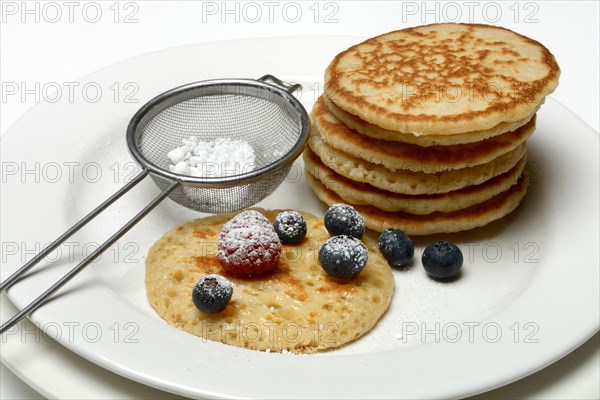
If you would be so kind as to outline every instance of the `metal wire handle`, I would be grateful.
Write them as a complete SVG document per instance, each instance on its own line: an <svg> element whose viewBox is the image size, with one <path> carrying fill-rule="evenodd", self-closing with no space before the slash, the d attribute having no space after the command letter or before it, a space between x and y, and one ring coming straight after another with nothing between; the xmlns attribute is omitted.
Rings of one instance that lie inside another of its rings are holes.
<svg viewBox="0 0 600 400"><path fill-rule="evenodd" d="M290 83L283 81L273 75L267 74L260 78L256 79L261 82L265 82L269 81L273 82L278 86L283 87L288 93L292 93L301 88L301 84L297 83Z"/></svg>
<svg viewBox="0 0 600 400"><path fill-rule="evenodd" d="M89 255L54 284L18 313L0 327L0 335L12 327L28 314L34 311L42 305L47 298L53 294L67 283L119 239L151 211L174 190L181 184L175 181L163 191L153 200L120 229ZM85 218L93 214L99 209L98 213L102 211L118 198L114 195L89 214ZM65 240L86 223L81 225L77 224L58 239ZM138 175L139 180L125 188L125 192L142 180L147 175L147 171ZM17 275L14 279L18 279L18 270L13 276ZM28 269L36 264L32 262ZM52 245L58 242L57 239ZM35 257L38 258L42 253ZM56 246L60 245L61 241Z"/></svg>
<svg viewBox="0 0 600 400"><path fill-rule="evenodd" d="M148 175L148 171L144 169L141 173L102 203L84 217L29 261L0 284L0 293L6 291L15 284L20 277L36 265L69 238L103 211L109 206L121 197L136 185Z"/></svg>

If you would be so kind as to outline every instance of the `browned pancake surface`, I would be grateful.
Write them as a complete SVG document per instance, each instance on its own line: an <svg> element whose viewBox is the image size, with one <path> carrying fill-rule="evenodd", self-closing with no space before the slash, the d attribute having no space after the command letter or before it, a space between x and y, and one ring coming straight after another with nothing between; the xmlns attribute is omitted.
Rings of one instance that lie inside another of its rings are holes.
<svg viewBox="0 0 600 400"><path fill-rule="evenodd" d="M555 59L548 49L536 41L502 27L474 24L448 24L426 25L392 32L366 40L337 55L326 70L324 92L340 108L370 123L390 130L421 135L446 135L488 129L506 121L515 121L527 117L557 85L560 71Z"/></svg>
<svg viewBox="0 0 600 400"><path fill-rule="evenodd" d="M363 240L369 251L367 267L356 277L348 280L333 278L322 269L318 261L318 249L329 237L322 220L309 213L302 213L307 224L307 237L299 245L284 245L279 264L274 271L251 278L227 276L216 258L218 236L223 224L236 215L232 213L201 218L173 228L155 243L149 251L146 260L146 289L149 303L170 325L203 338L245 348L281 352L308 353L338 347L359 338L370 330L389 306L393 291L394 283L390 268L379 252L376 245L368 239ZM198 310L192 302L191 293L196 282L203 276L214 273L226 276L234 284L234 293L231 301L223 312L216 314L206 314ZM279 211L258 209L272 222Z"/></svg>
<svg viewBox="0 0 600 400"><path fill-rule="evenodd" d="M326 94L323 94L323 99L331 113L337 117L344 125L362 134L375 139L413 144L423 147L434 146L446 146L460 144L465 144L478 142L504 133L514 131L527 123L542 105L541 102L531 114L521 120L502 122L497 125L487 129L447 135L439 134L421 135L388 130L369 123L341 109L332 101L327 98Z"/></svg>
<svg viewBox="0 0 600 400"><path fill-rule="evenodd" d="M425 172L419 171L402 170L392 171L384 167L350 155L327 144L322 138L317 128L312 124L308 143L311 150L318 155L324 164L339 174L353 181L367 183L380 189L392 192L411 195L444 193L470 186L477 185L512 169L525 154L526 143L522 143L515 149L495 159L488 163L454 170L433 170Z"/></svg>
<svg viewBox="0 0 600 400"><path fill-rule="evenodd" d="M388 228L399 228L403 230L409 235L428 235L438 233L452 233L477 228L499 219L513 211L519 204L527 192L528 180L527 174L523 174L518 182L506 191L483 203L460 210L447 213L434 213L426 215L416 215L403 212L387 212L371 206L355 205L356 210L364 217L366 226L380 232ZM329 205L343 201L339 196L325 187L320 181L308 174L307 178L316 195L324 202Z"/></svg>
<svg viewBox="0 0 600 400"><path fill-rule="evenodd" d="M509 189L512 185L516 184L524 168L526 161L525 155L512 169L481 184L467 187L458 190L440 194L422 195L406 195L385 191L365 183L355 182L340 175L323 164L317 155L307 148L303 155L306 171L323 184L326 188L335 193L345 202L356 205L370 205L385 211L395 212L400 211L412 214L423 215L439 212L450 212L466 208L484 202Z"/></svg>
<svg viewBox="0 0 600 400"><path fill-rule="evenodd" d="M465 168L487 163L515 149L534 133L536 120L535 114L528 123L512 132L508 132L479 142L459 145L421 147L417 145L374 139L361 134L347 127L330 112L321 96L317 101L311 113L313 121L323 140L333 147L355 157L361 158L372 163L382 165L389 170L432 171L440 171Z"/></svg>

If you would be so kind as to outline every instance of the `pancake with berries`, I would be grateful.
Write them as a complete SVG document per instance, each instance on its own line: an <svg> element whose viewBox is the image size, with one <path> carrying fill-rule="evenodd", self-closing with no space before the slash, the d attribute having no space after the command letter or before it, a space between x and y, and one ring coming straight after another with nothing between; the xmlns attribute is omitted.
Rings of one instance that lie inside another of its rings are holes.
<svg viewBox="0 0 600 400"><path fill-rule="evenodd" d="M275 352L310 353L338 347L365 335L376 323L389 306L393 291L394 283L390 268L372 241L347 235L335 236L342 239L332 240L323 220L307 212L251 210L238 214L224 214L198 219L173 228L153 245L146 258L146 288L150 305L172 326L204 338L243 348ZM349 264L347 269L338 269L340 264ZM357 227L349 227L351 234Z"/></svg>

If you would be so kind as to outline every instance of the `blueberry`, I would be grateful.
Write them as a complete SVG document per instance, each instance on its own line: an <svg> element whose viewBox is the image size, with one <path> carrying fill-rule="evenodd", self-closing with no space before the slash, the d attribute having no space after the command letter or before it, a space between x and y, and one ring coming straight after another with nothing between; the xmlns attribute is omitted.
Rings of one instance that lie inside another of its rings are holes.
<svg viewBox="0 0 600 400"><path fill-rule="evenodd" d="M192 300L196 307L201 311L207 313L218 313L224 310L232 297L233 291L233 287L230 281L219 275L212 274L203 277L195 285L192 292Z"/></svg>
<svg viewBox="0 0 600 400"><path fill-rule="evenodd" d="M463 263L463 256L461 250L453 243L445 241L438 241L427 246L422 255L422 263L427 273L432 277L438 279L448 279L457 275L461 268Z"/></svg>
<svg viewBox="0 0 600 400"><path fill-rule="evenodd" d="M285 244L296 244L301 242L305 237L307 233L307 225L302 215L295 211L284 211L277 215L274 222L274 228L280 240Z"/></svg>
<svg viewBox="0 0 600 400"><path fill-rule="evenodd" d="M346 235L361 239L365 230L364 218L351 206L346 204L338 203L332 205L325 214L324 219L325 227L331 236Z"/></svg>
<svg viewBox="0 0 600 400"><path fill-rule="evenodd" d="M359 274L366 266L368 259L368 252L367 248L359 239L345 235L339 235L328 239L322 246L318 254L319 262L323 269L332 276L339 278L351 278Z"/></svg>
<svg viewBox="0 0 600 400"><path fill-rule="evenodd" d="M413 243L402 230L395 228L390 228L383 231L379 237L378 246L381 253L388 262L389 265L393 267L404 267L408 265L414 256L414 247Z"/></svg>

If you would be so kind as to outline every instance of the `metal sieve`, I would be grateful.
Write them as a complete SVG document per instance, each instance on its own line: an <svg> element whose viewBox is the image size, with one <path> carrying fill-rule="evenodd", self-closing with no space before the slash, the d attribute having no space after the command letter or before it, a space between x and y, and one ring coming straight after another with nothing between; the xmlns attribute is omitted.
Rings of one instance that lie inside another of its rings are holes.
<svg viewBox="0 0 600 400"><path fill-rule="evenodd" d="M149 175L162 191L159 195L103 244L25 308L0 327L0 335L38 307L49 297L113 244L163 200L168 196L177 203L193 210L210 213L231 212L252 206L270 195L285 179L293 162L302 152L307 142L309 126L307 111L292 94L301 85L284 82L271 75L266 75L256 80L232 79L201 81L172 89L152 99L135 114L128 125L126 137L130 153L143 169L135 178L92 211L12 275L0 284L0 292L8 289L25 273L116 200ZM201 141L213 141L219 137L246 141L254 149L255 159L252 169L241 166L239 173L220 177L216 176L196 177L178 174L170 171L167 153L181 145L183 140L195 135Z"/></svg>

